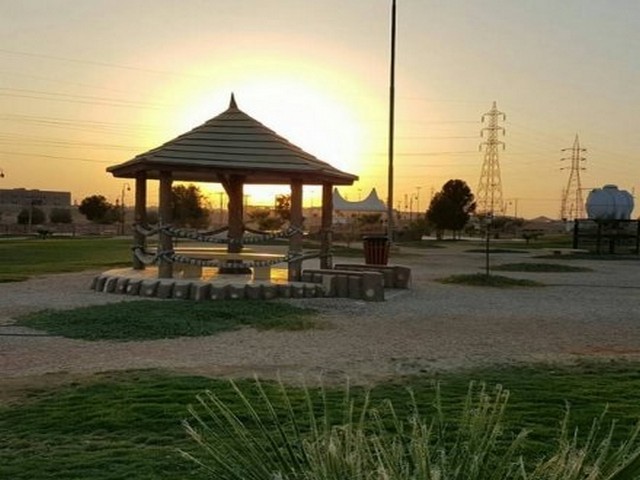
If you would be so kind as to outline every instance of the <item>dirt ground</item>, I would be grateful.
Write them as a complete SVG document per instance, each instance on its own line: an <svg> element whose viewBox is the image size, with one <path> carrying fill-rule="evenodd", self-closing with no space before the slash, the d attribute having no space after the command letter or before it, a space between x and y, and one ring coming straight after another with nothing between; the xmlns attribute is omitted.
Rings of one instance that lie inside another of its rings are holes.
<svg viewBox="0 0 640 480"><path fill-rule="evenodd" d="M214 336L138 342L81 341L56 337L13 325L14 319L22 314L47 308L63 309L136 299L91 291L88 285L97 272L45 276L19 283L0 284L0 401L9 401L25 389L68 382L100 372L150 368L216 376L279 376L292 381L302 378L349 378L358 382L374 382L394 376L517 362L574 362L579 359L612 358L640 359L640 260L573 260L564 256L541 260L533 254L493 254L492 264L524 262L571 264L591 268L592 272L558 273L502 273L511 277L536 279L547 286L535 288L499 289L443 284L436 280L454 274L477 273L484 267L485 255L467 252L468 247L463 244L441 249L403 250L393 253L391 262L412 267L412 289L387 291L385 302L367 302L345 299L297 299L290 302L316 308L327 329L290 332L243 329ZM355 259L335 259L338 263Z"/></svg>

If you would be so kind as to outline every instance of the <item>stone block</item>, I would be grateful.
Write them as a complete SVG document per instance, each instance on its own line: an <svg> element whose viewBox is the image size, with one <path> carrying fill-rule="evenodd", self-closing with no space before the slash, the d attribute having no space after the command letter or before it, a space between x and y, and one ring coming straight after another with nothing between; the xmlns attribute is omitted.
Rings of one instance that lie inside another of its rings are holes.
<svg viewBox="0 0 640 480"><path fill-rule="evenodd" d="M291 285L291 297L294 298L304 298L304 285L299 283L297 283Z"/></svg>
<svg viewBox="0 0 640 480"><path fill-rule="evenodd" d="M104 285L104 292L110 293L114 293L116 291L116 287L118 279L118 277L108 277Z"/></svg>
<svg viewBox="0 0 640 480"><path fill-rule="evenodd" d="M92 280L90 285L90 289L92 290L96 290L96 287L99 276L94 276Z"/></svg>
<svg viewBox="0 0 640 480"><path fill-rule="evenodd" d="M116 293L122 294L126 293L126 289L129 282L129 278L125 277L120 277L117 279L116 286L116 290L115 288Z"/></svg>
<svg viewBox="0 0 640 480"><path fill-rule="evenodd" d="M361 275L351 275L347 277L348 279L348 297L354 299L363 299L362 292L362 279Z"/></svg>
<svg viewBox="0 0 640 480"><path fill-rule="evenodd" d="M229 298L229 290L230 290L228 285L220 286L215 285L211 285L209 292L209 298L212 300L224 300Z"/></svg>
<svg viewBox="0 0 640 480"><path fill-rule="evenodd" d="M262 285L260 284L247 284L245 287L245 298L253 300L256 300L261 299L262 291Z"/></svg>
<svg viewBox="0 0 640 480"><path fill-rule="evenodd" d="M190 282L175 282L173 290L172 297L176 299L189 299L189 296L191 284Z"/></svg>
<svg viewBox="0 0 640 480"><path fill-rule="evenodd" d="M266 300L275 299L278 295L278 293L277 286L272 284L265 284L264 286L263 284L262 294L262 298Z"/></svg>
<svg viewBox="0 0 640 480"><path fill-rule="evenodd" d="M291 298L292 294L291 293L291 285L289 284L278 284L277 287L277 294L279 298Z"/></svg>
<svg viewBox="0 0 640 480"><path fill-rule="evenodd" d="M103 292L104 290L104 286L108 277L104 276L105 275L101 275L97 277L95 282L94 289L97 292Z"/></svg>
<svg viewBox="0 0 640 480"><path fill-rule="evenodd" d="M335 296L345 298L349 296L349 291L348 276L340 274L335 276Z"/></svg>
<svg viewBox="0 0 640 480"><path fill-rule="evenodd" d="M394 266L394 288L401 288L406 289L410 287L411 281L411 270L409 267L399 266Z"/></svg>
<svg viewBox="0 0 640 480"><path fill-rule="evenodd" d="M149 297L155 297L159 282L158 280L143 280L141 283L139 292L140 296Z"/></svg>
<svg viewBox="0 0 640 480"><path fill-rule="evenodd" d="M308 283L304 285L304 297L307 298L314 298L316 295L316 285L312 283Z"/></svg>
<svg viewBox="0 0 640 480"><path fill-rule="evenodd" d="M174 282L165 280L159 282L156 293L156 297L162 299L167 299L172 297L174 286Z"/></svg>
<svg viewBox="0 0 640 480"><path fill-rule="evenodd" d="M383 274L376 272L363 272L361 276L361 298L367 301L385 301L384 292L384 281Z"/></svg>
<svg viewBox="0 0 640 480"><path fill-rule="evenodd" d="M211 284L204 282L194 282L190 284L189 297L192 300L198 301L202 301L210 299L210 294Z"/></svg>
<svg viewBox="0 0 640 480"><path fill-rule="evenodd" d="M233 300L246 298L245 297L245 290L244 285L229 285L228 288L228 298Z"/></svg>
<svg viewBox="0 0 640 480"><path fill-rule="evenodd" d="M331 275L326 274L322 275L322 279L321 284L324 294L324 296L329 297L337 296L336 289L336 275Z"/></svg>
<svg viewBox="0 0 640 480"><path fill-rule="evenodd" d="M125 293L129 295L139 295L140 288L141 286L142 280L138 279L131 279L128 283L126 287L126 291Z"/></svg>

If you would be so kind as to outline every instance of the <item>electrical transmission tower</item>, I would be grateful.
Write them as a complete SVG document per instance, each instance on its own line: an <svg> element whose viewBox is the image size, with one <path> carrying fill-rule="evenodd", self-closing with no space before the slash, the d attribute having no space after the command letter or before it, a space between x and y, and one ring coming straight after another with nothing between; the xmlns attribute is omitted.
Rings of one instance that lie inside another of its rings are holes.
<svg viewBox="0 0 640 480"><path fill-rule="evenodd" d="M503 213L504 209L499 161L499 147L505 148L505 143L498 139L500 133L505 134L505 129L499 125L499 119L506 120L506 115L502 112L498 111L495 100L491 110L482 116L482 122L488 119L487 126L481 130L481 136L484 137L486 131L486 140L480 144L480 151L484 150L485 153L476 197L477 205L477 212L487 214Z"/></svg>
<svg viewBox="0 0 640 480"><path fill-rule="evenodd" d="M562 158L560 161L571 160L571 167L562 167L561 170L570 169L569 179L566 187L563 192L561 207L561 219L566 220L572 220L581 218L585 218L585 208L582 193L580 171L586 169L580 165L587 159L581 155L587 150L580 147L578 135L576 134L573 147L562 149L562 151L571 151L571 157Z"/></svg>

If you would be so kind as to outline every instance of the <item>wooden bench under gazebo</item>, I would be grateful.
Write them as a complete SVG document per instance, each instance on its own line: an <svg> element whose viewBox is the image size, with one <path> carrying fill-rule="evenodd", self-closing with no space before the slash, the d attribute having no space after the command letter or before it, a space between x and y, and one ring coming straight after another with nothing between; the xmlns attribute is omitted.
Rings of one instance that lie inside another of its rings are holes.
<svg viewBox="0 0 640 480"><path fill-rule="evenodd" d="M135 179L135 217L133 269L144 270L147 251L147 236L152 233L158 235L158 248L153 259L158 265L158 279L174 278L174 263L182 261L196 264L203 259L179 257L174 248L174 237L181 236L181 231L172 227L171 190L174 181L221 184L227 194L229 219L226 239L222 240L229 255L228 262L220 266L228 271L243 271L242 252L246 239L243 206L243 190L245 185L289 185L291 190L290 224L286 234L289 238L289 252L285 259L288 263L288 277L290 281L300 281L302 277L303 203L303 185L322 186L322 213L320 235L320 264L323 269L331 269L332 213L333 188L337 185L352 185L358 177L339 170L297 147L239 109L232 93L228 109L214 118L150 151L141 154L126 162L106 168L114 177ZM159 180L159 224L154 230L147 226L147 184L149 180ZM193 239L202 241L206 239L197 235Z"/></svg>

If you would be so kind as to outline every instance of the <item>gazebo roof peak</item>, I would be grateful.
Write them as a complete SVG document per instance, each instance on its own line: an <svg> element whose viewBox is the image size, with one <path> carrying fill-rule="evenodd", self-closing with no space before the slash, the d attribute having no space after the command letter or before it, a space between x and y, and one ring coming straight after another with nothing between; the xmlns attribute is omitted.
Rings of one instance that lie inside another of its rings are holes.
<svg viewBox="0 0 640 480"><path fill-rule="evenodd" d="M162 171L171 171L174 181L219 182L230 174L244 177L245 184L289 184L293 178L310 185L318 185L326 183L337 185L352 185L359 177L339 170L299 148L238 108L234 93L231 93L228 109L204 123L153 149L138 155L129 161L106 168L116 177L132 178L144 171L147 178L159 178Z"/></svg>
<svg viewBox="0 0 640 480"><path fill-rule="evenodd" d="M234 93L232 92L231 94L230 101L229 105L228 110L238 110L237 104L236 102Z"/></svg>

